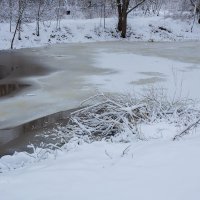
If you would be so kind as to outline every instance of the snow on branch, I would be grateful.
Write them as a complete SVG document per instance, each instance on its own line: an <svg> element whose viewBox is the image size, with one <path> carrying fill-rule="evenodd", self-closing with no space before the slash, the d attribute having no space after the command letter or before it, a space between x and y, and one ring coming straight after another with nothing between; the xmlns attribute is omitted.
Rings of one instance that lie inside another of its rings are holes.
<svg viewBox="0 0 200 200"><path fill-rule="evenodd" d="M69 137L69 135L79 137L79 138L86 137L88 141L93 141L105 139L109 139L118 135L123 134L128 132L133 135L138 136L140 135L140 131L138 130L138 126L143 124L156 123L164 120L170 123L177 124L182 127L187 127L189 123L193 124L192 123L197 120L200 116L200 111L194 107L195 102L189 99L183 99L179 98L171 100L170 101L165 93L162 89L154 88L147 90L145 94L140 95L139 97L135 97L128 95L122 95L98 94L85 100L81 105L82 107L78 110L72 113L68 124L64 129L65 131L63 135L62 132L59 132L60 136L64 138L65 136ZM67 141L66 139L62 141Z"/></svg>

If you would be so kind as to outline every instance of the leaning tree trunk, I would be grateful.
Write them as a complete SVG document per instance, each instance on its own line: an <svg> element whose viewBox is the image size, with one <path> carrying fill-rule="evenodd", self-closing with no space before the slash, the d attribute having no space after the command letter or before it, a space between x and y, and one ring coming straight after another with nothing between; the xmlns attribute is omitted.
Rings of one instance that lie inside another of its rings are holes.
<svg viewBox="0 0 200 200"><path fill-rule="evenodd" d="M19 25L20 19L18 19L16 25L15 29L12 40L11 41L11 49L13 49L13 46L15 38L17 31Z"/></svg>

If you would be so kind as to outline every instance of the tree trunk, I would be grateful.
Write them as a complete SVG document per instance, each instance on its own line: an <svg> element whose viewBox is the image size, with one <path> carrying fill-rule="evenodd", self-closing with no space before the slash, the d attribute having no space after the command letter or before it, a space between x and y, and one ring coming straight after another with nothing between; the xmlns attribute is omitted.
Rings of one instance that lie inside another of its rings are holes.
<svg viewBox="0 0 200 200"><path fill-rule="evenodd" d="M121 33L122 29L122 8L121 1L119 0L117 0L118 14L118 31L120 31Z"/></svg>
<svg viewBox="0 0 200 200"><path fill-rule="evenodd" d="M58 0L57 14L57 18L56 29L60 31L61 29L60 24L61 18L60 14L61 4L61 0Z"/></svg>
<svg viewBox="0 0 200 200"><path fill-rule="evenodd" d="M19 18L18 29L18 40L21 40L21 17Z"/></svg>
<svg viewBox="0 0 200 200"><path fill-rule="evenodd" d="M9 0L9 4L10 16L9 15L10 19L10 32L12 32L12 0Z"/></svg>
<svg viewBox="0 0 200 200"><path fill-rule="evenodd" d="M23 0L19 0L18 3L19 4L18 7L19 5L18 12L18 40L21 40L21 25L22 21L23 7L24 6L23 3L24 3Z"/></svg>
<svg viewBox="0 0 200 200"><path fill-rule="evenodd" d="M18 31L18 39L21 40L21 31L22 19L23 13L25 9L26 5L26 2L23 0L19 0L18 2L19 4L18 17L15 29L12 40L11 41L11 49L13 49L13 45L17 31Z"/></svg>
<svg viewBox="0 0 200 200"><path fill-rule="evenodd" d="M36 26L36 36L38 36L39 38L40 34L40 21L37 17Z"/></svg>
<svg viewBox="0 0 200 200"><path fill-rule="evenodd" d="M117 1L118 15L118 31L122 32L121 33L121 37L123 38L126 38L127 26L127 17L130 12L131 12L146 1L147 0L140 0L139 2L137 1L134 3L138 3L136 5L129 9L129 6L130 0L115 0Z"/></svg>
<svg viewBox="0 0 200 200"><path fill-rule="evenodd" d="M20 19L19 18L16 24L15 30L13 36L11 43L11 49L13 49L13 45L17 31L19 24Z"/></svg>
<svg viewBox="0 0 200 200"><path fill-rule="evenodd" d="M127 16L128 16L127 12L129 5L129 0L123 0L122 3L123 1L122 10L122 25L121 36L122 38L126 38L127 26Z"/></svg>
<svg viewBox="0 0 200 200"><path fill-rule="evenodd" d="M127 15L125 12L122 19L122 25L121 36L122 38L126 38L127 26Z"/></svg>
<svg viewBox="0 0 200 200"><path fill-rule="evenodd" d="M37 14L36 21L36 36L40 36L40 16L41 6L41 2L42 4L41 0L39 2Z"/></svg>

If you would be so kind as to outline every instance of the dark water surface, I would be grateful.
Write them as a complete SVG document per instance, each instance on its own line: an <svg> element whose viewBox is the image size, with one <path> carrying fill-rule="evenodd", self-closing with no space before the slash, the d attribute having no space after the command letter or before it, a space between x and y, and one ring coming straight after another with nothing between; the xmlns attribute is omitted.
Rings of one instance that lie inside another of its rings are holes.
<svg viewBox="0 0 200 200"><path fill-rule="evenodd" d="M57 126L62 127L66 126L68 122L70 115L70 113L76 110L77 109L73 109L71 110L65 111L52 114L35 120L21 125L16 127L11 127L7 129L1 129L0 132L0 157L5 155L9 155L12 154L17 151L17 152L26 151L31 153L33 149L28 148L27 145L32 144L36 147L38 147L42 144L45 145L51 143L53 144L60 143L60 139L55 140L55 136L52 135L53 131L52 130L57 128Z"/></svg>

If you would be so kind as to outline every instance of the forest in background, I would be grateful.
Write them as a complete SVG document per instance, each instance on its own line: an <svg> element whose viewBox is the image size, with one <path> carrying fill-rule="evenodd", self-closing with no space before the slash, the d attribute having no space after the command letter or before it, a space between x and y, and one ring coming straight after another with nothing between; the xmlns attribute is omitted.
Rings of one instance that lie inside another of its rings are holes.
<svg viewBox="0 0 200 200"><path fill-rule="evenodd" d="M180 16L185 16L186 12L192 15L194 14L194 5L200 4L200 0L143 0L145 1L137 0L0 0L0 22L8 22L15 23L20 15L22 15L22 19L21 19L24 23L37 21L39 17L39 21L54 20L60 20L64 18L68 15L73 19L80 18L91 19L89 18L109 17L118 16L118 5L128 1L130 9L141 2L142 2L140 6L138 6L136 10L145 15L159 15L160 10L166 10Z"/></svg>
<svg viewBox="0 0 200 200"><path fill-rule="evenodd" d="M105 19L115 17L117 18L115 28L116 26L116 31L123 38L127 38L128 18L130 16L159 16L163 12L173 18L191 22L191 33L195 22L200 23L200 19L199 15L200 11L200 0L16 0L0 0L0 5L1 9L0 14L0 23L9 24L9 31L12 35L11 44L11 49L13 48L13 44L16 37L18 34L18 40L22 39L21 35L23 25L27 23L35 23L35 33L32 35L40 36L41 28L45 26L45 22L49 23L54 22L56 31L61 31L61 23L62 19L91 19L98 18L102 19L105 29ZM6 32L5 28L1 28L0 32Z"/></svg>

